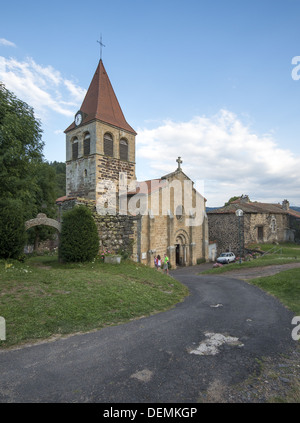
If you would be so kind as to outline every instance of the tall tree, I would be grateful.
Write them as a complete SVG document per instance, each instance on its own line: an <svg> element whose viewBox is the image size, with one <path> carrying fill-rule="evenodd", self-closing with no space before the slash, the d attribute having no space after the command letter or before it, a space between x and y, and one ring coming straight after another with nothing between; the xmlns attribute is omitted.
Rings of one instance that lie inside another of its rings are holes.
<svg viewBox="0 0 300 423"><path fill-rule="evenodd" d="M39 213L45 213L49 217L55 218L57 211L55 203L56 198L65 195L65 163L54 162L49 163L43 160L43 147L41 123L34 115L34 110L27 104L20 100L1 83L0 85L0 200L9 202L10 199L17 199L21 204L25 220L33 218ZM27 231L29 243L34 243L36 248L39 241L51 238L55 231L48 227L38 226ZM9 212L5 215L9 221Z"/></svg>
<svg viewBox="0 0 300 423"><path fill-rule="evenodd" d="M31 205L35 202L33 198L33 194L37 189L37 181L34 176L35 168L35 164L42 162L43 156L42 152L44 144L42 140L42 131L40 121L35 118L33 109L27 104L20 100L0 83L0 177L1 181L0 188L0 198L15 198L20 199L25 206L29 216L31 215Z"/></svg>
<svg viewBox="0 0 300 423"><path fill-rule="evenodd" d="M56 194L56 198L58 198L66 195L66 166L65 162L61 162L53 161L55 162L50 162L49 165L55 170L56 176L55 181L56 179L56 186L55 190Z"/></svg>

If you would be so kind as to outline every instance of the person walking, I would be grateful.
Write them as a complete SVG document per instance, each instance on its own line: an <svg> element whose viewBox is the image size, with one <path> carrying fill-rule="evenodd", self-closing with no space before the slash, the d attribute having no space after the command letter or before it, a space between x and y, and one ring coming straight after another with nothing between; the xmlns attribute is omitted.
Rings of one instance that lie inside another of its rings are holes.
<svg viewBox="0 0 300 423"><path fill-rule="evenodd" d="M161 270L161 258L159 254L157 257L157 265L156 263L157 270Z"/></svg>
<svg viewBox="0 0 300 423"><path fill-rule="evenodd" d="M165 253L164 256L164 263L163 270L164 268L164 273L169 274L169 259L167 255Z"/></svg>

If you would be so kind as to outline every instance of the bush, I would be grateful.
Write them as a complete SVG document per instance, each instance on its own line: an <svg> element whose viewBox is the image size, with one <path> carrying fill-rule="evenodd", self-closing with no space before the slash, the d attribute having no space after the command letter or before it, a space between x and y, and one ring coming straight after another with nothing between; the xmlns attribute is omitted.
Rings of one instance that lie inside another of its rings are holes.
<svg viewBox="0 0 300 423"><path fill-rule="evenodd" d="M99 249L99 238L96 225L91 213L85 206L76 206L75 208L64 213L63 217L62 228L59 251L59 258L65 262L81 262L92 261L97 256Z"/></svg>
<svg viewBox="0 0 300 423"><path fill-rule="evenodd" d="M5 200L0 200L0 258L9 259L9 258L18 259L22 256L26 238L25 224L24 213L23 208L21 202L15 200L7 199Z"/></svg>

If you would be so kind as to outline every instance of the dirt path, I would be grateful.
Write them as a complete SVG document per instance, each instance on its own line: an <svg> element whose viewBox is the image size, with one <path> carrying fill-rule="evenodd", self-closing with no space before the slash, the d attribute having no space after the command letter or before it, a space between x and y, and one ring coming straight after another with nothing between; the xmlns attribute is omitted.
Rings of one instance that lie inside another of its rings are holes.
<svg viewBox="0 0 300 423"><path fill-rule="evenodd" d="M300 268L300 263L290 263L288 264L267 266L254 268L250 268L241 270L235 270L223 273L218 275L221 276L235 278L242 280L246 280L256 278L274 275L282 271L291 269L296 268Z"/></svg>

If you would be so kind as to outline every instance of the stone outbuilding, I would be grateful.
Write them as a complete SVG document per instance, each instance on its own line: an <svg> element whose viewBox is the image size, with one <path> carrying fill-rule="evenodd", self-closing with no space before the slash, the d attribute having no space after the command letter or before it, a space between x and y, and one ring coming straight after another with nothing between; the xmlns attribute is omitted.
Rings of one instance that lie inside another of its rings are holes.
<svg viewBox="0 0 300 423"><path fill-rule="evenodd" d="M299 237L300 213L291 209L287 200L285 200L280 204L275 204L250 201L249 196L241 196L240 198L223 207L213 210L207 211L209 230L209 239L215 241L217 245L218 254L225 251L231 251L238 255L240 254L240 242L242 246L242 255L244 246L256 243L276 243L290 241L294 242ZM243 215L239 217L236 213L237 210L243 210Z"/></svg>

